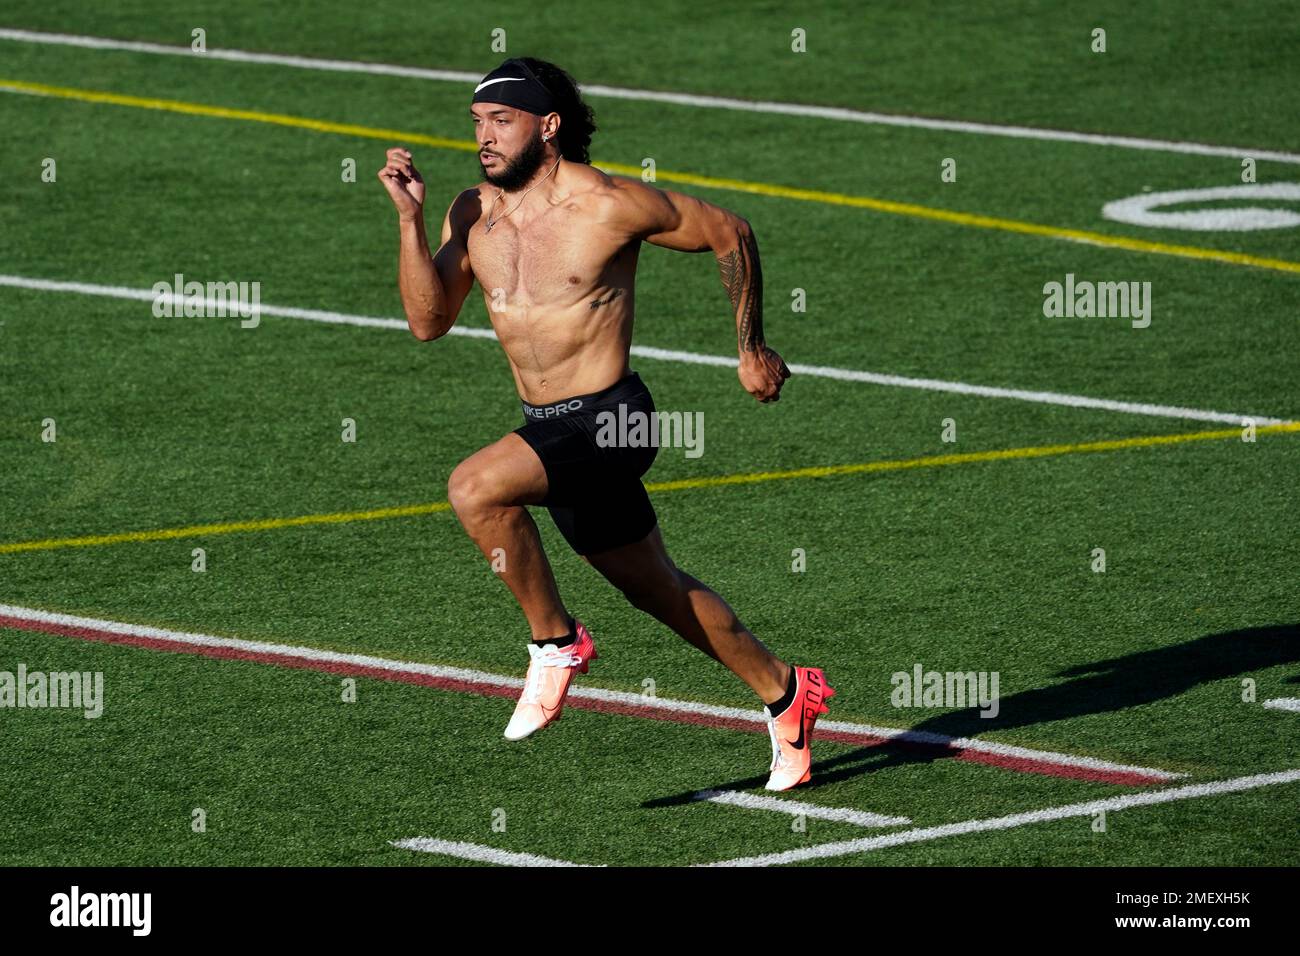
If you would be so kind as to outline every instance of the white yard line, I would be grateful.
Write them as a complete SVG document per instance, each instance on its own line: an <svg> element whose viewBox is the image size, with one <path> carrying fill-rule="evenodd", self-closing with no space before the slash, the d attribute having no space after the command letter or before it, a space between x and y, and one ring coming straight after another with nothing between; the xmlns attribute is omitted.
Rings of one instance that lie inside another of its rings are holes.
<svg viewBox="0 0 1300 956"><path fill-rule="evenodd" d="M575 867L585 865L526 853L513 852L482 845L424 837L390 841L390 845L398 848L427 853L450 856L468 860L506 866L539 867Z"/></svg>
<svg viewBox="0 0 1300 956"><path fill-rule="evenodd" d="M523 678L458 667L403 661L288 644L246 640L52 612L0 603L0 616L68 628L84 628L125 636L298 659L313 662L339 664L461 681L466 683L522 688ZM631 692L574 685L569 692L570 697L628 706L646 712L658 710L671 714L721 718L765 726L765 713L741 708L647 696ZM1142 775L1165 780L1186 776L1165 770L1108 762L1091 757L1022 748L975 739L962 738L960 749L1015 756L1028 761ZM848 722L822 720L818 727L881 738L913 738L937 745L953 745L954 739L931 733L919 735L909 731Z"/></svg>
<svg viewBox="0 0 1300 956"><path fill-rule="evenodd" d="M1030 824L1079 817L1208 796L1216 796L1300 781L1300 768L1041 809L994 818L974 819L946 825L918 828L879 836L840 841L786 851L703 864L710 867L783 865L843 856L970 833L1011 829ZM695 798L754 809L772 810L871 826L885 826L910 822L905 818L888 818L850 810L822 807L727 791L700 791ZM510 866L576 866L581 864L483 846L424 837L394 841L390 845L405 849L452 856L470 860ZM867 823L855 818L875 818Z"/></svg>
<svg viewBox="0 0 1300 956"><path fill-rule="evenodd" d="M777 812L793 816L800 815L811 818L876 828L907 825L912 822L909 818L889 816L846 808L835 808L735 791L719 790L706 790L695 793L693 799L754 810Z"/></svg>
<svg viewBox="0 0 1300 956"><path fill-rule="evenodd" d="M1275 698L1263 702L1263 706L1267 708L1295 712L1300 712L1300 698Z"/></svg>
<svg viewBox="0 0 1300 956"><path fill-rule="evenodd" d="M1258 425L1284 424L1287 419L1248 413L1236 413L1148 403L1122 401L1061 393L978 385L961 382L901 376L861 370L791 363L792 373L804 376L987 398L1008 399L1035 403L1174 419L1225 423L1240 427L1248 417ZM15 275L0 275L0 286L58 293L69 293L153 303L153 290L75 282L48 280ZM404 320L262 304L259 308L262 315L308 321L408 331ZM738 366L738 358L643 346L632 346L632 356L660 361L734 368ZM483 339L496 339L492 329L455 325L450 334ZM172 293L170 301L179 306L186 300ZM223 303L205 298L205 304L214 307Z"/></svg>
<svg viewBox="0 0 1300 956"><path fill-rule="evenodd" d="M1300 781L1300 768L1201 784L1189 785L1043 809L993 818L975 819L945 825L919 828L880 836L833 842L799 849L715 862L707 866L760 866L788 864L867 852L888 847L927 841L971 833L1010 829L1030 824L1076 817L1088 817L1100 812L1118 811L1139 806L1147 806L1181 800L1239 792L1261 787Z"/></svg>
<svg viewBox="0 0 1300 956"><path fill-rule="evenodd" d="M1009 125L872 112L846 108L767 101L755 101L687 93L583 84L583 95L711 109L770 114L926 130L1219 157L1244 157L1300 165L1300 154L1281 151ZM480 82L481 73L214 48L200 54L185 46L15 29L0 29L0 40L91 49L134 52L327 71L370 74L468 84Z"/></svg>

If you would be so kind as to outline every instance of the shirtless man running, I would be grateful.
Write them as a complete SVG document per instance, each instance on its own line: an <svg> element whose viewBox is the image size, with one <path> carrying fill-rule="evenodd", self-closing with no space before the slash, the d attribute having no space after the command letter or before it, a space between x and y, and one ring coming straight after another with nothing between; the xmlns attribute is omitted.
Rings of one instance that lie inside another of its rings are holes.
<svg viewBox="0 0 1300 956"><path fill-rule="evenodd" d="M526 57L506 61L478 84L471 106L484 182L458 194L445 215L438 250L431 254L423 216L425 185L407 149L392 148L378 176L399 212L399 287L410 330L422 342L447 334L477 278L523 403L524 425L461 462L449 476L448 499L466 531L489 560L499 547L508 558L501 574L532 628L526 684L504 736L519 740L558 718L575 671L585 672L596 655L591 634L565 609L528 506L545 506L571 547L637 606L730 669L765 702L773 753L767 790L785 790L810 780L812 730L833 692L818 668L787 665L745 628L725 600L669 559L642 478L656 455L655 447L611 447L596 440L598 413L619 408L655 414L650 393L629 366L636 266L641 241L684 252L712 251L736 314L740 384L760 402L776 401L790 369L763 339L761 273L756 242L748 221L708 202L601 172L588 164L593 118L571 76L552 64Z"/></svg>

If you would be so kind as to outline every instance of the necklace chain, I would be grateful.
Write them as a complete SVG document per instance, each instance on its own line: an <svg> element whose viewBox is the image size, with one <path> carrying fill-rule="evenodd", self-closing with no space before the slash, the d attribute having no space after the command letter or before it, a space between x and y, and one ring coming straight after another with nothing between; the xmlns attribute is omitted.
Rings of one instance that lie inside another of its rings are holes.
<svg viewBox="0 0 1300 956"><path fill-rule="evenodd" d="M526 195L548 178L558 165L562 157L558 157L556 162L543 178L523 192L519 200L512 208L501 216L494 220L492 214L496 207L497 203L504 194L504 190L500 190L494 200L492 206L490 207L484 232L489 232L494 225L511 214L520 207Z"/></svg>

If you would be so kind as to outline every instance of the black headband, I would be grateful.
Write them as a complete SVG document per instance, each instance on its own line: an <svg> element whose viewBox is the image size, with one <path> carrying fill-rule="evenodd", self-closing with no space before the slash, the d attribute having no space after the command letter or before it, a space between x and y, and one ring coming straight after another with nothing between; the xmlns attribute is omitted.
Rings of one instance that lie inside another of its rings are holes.
<svg viewBox="0 0 1300 956"><path fill-rule="evenodd" d="M528 67L520 59L509 59L485 76L475 89L472 103L485 102L496 103L542 116L555 112L555 98Z"/></svg>

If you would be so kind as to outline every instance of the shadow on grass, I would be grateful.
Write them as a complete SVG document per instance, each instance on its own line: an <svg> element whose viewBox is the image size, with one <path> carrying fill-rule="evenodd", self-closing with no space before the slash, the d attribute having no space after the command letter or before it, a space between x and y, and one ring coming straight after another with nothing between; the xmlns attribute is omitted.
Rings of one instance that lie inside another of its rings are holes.
<svg viewBox="0 0 1300 956"><path fill-rule="evenodd" d="M1094 714L1116 712L1174 697L1204 683L1247 675L1266 668L1300 662L1300 625L1290 624L1244 629L1205 636L1182 644L1126 655L1066 669L1055 675L1068 680L1049 687L1037 688L1002 697L997 717L981 718L978 708L948 712L922 721L910 730L960 738ZM960 751L918 743L886 741L813 762L813 781L788 794L810 793L820 786L895 767L953 757ZM708 785L699 789L740 790L763 787L768 775L764 775ZM695 791L645 801L644 808L671 806L695 802ZM1287 678L1286 683L1300 683L1300 676Z"/></svg>

